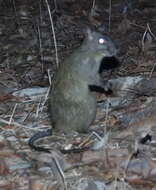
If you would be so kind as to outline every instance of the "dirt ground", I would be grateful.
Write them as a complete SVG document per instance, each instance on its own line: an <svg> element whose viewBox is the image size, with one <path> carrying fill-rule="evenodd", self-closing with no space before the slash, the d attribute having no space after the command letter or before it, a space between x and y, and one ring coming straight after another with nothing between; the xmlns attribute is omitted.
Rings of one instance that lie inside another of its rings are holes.
<svg viewBox="0 0 156 190"><path fill-rule="evenodd" d="M156 4L155 0L121 0L105 1L95 0L91 1L79 0L38 1L30 0L0 0L0 125L0 189L7 190L68 190L96 190L127 189L156 190L156 124L156 77ZM119 68L108 74L103 73L103 77L107 76L107 80L112 80L113 95L108 97L97 94L98 101L97 108L97 117L92 127L96 131L91 134L71 134L67 136L63 134L56 134L37 143L52 150L50 154L31 150L28 144L28 139L37 131L44 130L51 127L47 106L49 88L58 65L63 64L64 59L68 57L82 42L87 28L98 31L111 37L119 50L117 58L121 64ZM64 154L60 150L73 147L79 148L81 151ZM121 91L126 93L121 96Z"/></svg>

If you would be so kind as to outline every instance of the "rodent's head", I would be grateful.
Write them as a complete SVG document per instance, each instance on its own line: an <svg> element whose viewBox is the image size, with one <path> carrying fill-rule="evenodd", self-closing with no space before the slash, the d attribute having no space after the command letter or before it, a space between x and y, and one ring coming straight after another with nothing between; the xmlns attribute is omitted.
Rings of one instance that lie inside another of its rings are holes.
<svg viewBox="0 0 156 190"><path fill-rule="evenodd" d="M86 33L86 37L83 44L85 45L83 46L87 46L87 49L94 53L95 52L99 53L103 56L110 57L115 56L117 53L117 47L116 49L115 45L110 38L97 32L93 31L92 31L89 29L87 29Z"/></svg>

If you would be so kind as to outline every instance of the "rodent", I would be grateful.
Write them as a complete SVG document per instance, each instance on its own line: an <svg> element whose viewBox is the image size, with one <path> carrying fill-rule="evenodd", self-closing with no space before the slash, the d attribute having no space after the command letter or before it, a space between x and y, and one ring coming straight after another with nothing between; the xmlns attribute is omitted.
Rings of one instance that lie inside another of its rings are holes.
<svg viewBox="0 0 156 190"><path fill-rule="evenodd" d="M117 49L114 44L109 37L88 29L86 33L86 36L81 46L72 53L60 66L55 76L54 81L49 97L49 109L52 125L56 130L65 132L66 133L71 133L71 131L87 132L89 127L95 119L96 115L96 96L94 92L99 90L101 93L105 93L107 91L103 86L100 76L100 72L102 71L102 67L107 70L118 66L118 63L108 66L102 65L102 59L105 58L115 56L117 53ZM34 141L44 137L52 135L52 129L50 129L45 132L39 132L29 139L29 144L33 149L41 151L50 152L46 149L41 147L34 146Z"/></svg>

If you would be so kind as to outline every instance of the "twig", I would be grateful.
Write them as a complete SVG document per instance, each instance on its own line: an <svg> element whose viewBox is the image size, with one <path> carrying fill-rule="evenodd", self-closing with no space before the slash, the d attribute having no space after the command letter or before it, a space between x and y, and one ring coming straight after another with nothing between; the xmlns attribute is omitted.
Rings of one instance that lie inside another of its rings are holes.
<svg viewBox="0 0 156 190"><path fill-rule="evenodd" d="M50 7L48 3L48 0L45 0L47 7L50 19L52 32L53 36L55 51L56 65L58 69L59 66L58 53L57 45L55 32L54 27L54 25L51 12L50 9Z"/></svg>
<svg viewBox="0 0 156 190"><path fill-rule="evenodd" d="M153 38L156 40L156 36L155 35L151 30L149 24L147 22L147 28Z"/></svg>
<svg viewBox="0 0 156 190"><path fill-rule="evenodd" d="M22 127L26 129L30 129L36 131L44 131L38 128L34 128L28 127L13 121L11 123L8 121L1 118L0 117L0 122L4 123L5 124L10 125L10 124L18 127Z"/></svg>
<svg viewBox="0 0 156 190"><path fill-rule="evenodd" d="M92 7L93 10L95 7L95 0L93 0Z"/></svg>
<svg viewBox="0 0 156 190"><path fill-rule="evenodd" d="M156 66L156 63L154 63L154 64L149 75L149 79L151 79L153 73Z"/></svg>
<svg viewBox="0 0 156 190"><path fill-rule="evenodd" d="M108 119L109 105L109 100L108 98L107 105L105 113L106 113L104 124L105 124L104 127L104 134L108 133L107 132L107 123Z"/></svg>
<svg viewBox="0 0 156 190"><path fill-rule="evenodd" d="M144 42L147 34L148 32L155 40L156 38L156 37L151 30L149 25L147 22L147 26L144 33L142 39L142 43L141 41L142 45L142 50L144 53L145 47L144 43L145 44Z"/></svg>
<svg viewBox="0 0 156 190"><path fill-rule="evenodd" d="M43 108L48 98L50 90L50 86L47 90L47 92L46 92L44 100L41 104L40 112L41 111L42 113L43 109Z"/></svg>
<svg viewBox="0 0 156 190"><path fill-rule="evenodd" d="M41 37L41 33L40 28L38 23L37 25L38 35L39 43L39 47L40 57L42 61L42 72L44 72L44 69L43 66L44 68L43 63L43 59L44 61L43 54L42 44Z"/></svg>
<svg viewBox="0 0 156 190"><path fill-rule="evenodd" d="M55 157L54 155L53 158L53 159L56 166L59 172L63 182L65 189L66 190L67 190L67 183L66 182L64 173L58 161Z"/></svg>
<svg viewBox="0 0 156 190"><path fill-rule="evenodd" d="M110 32L111 28L111 16L112 6L112 2L113 1L109 0L109 27L108 31Z"/></svg>
<svg viewBox="0 0 156 190"><path fill-rule="evenodd" d="M49 69L47 70L49 82L50 86L51 86L52 83L50 71Z"/></svg>
<svg viewBox="0 0 156 190"><path fill-rule="evenodd" d="M13 116L15 112L17 105L17 103L16 103L13 109L13 111L9 120L9 126L11 124Z"/></svg>

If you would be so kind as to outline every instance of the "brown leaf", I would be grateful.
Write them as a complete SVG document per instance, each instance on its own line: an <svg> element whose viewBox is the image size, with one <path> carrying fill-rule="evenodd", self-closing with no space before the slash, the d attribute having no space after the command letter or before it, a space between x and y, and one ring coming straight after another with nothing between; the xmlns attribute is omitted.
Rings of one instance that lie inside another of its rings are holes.
<svg viewBox="0 0 156 190"><path fill-rule="evenodd" d="M2 96L0 96L0 102L2 102L8 100L15 99L15 96L14 96L10 94L6 94Z"/></svg>
<svg viewBox="0 0 156 190"><path fill-rule="evenodd" d="M42 180L33 179L32 181L31 179L30 185L30 189L33 190L58 190L60 189L57 187L55 187L59 185L53 185L49 183L45 183L45 180L43 183Z"/></svg>
<svg viewBox="0 0 156 190"><path fill-rule="evenodd" d="M139 177L134 177L133 175L132 179L125 179L131 184L136 185L140 185L146 187L152 187L156 185L152 182L152 181L144 179L140 179Z"/></svg>
<svg viewBox="0 0 156 190"><path fill-rule="evenodd" d="M7 165L6 164L5 160L1 159L0 160L0 175L5 175L5 176L10 173Z"/></svg>

